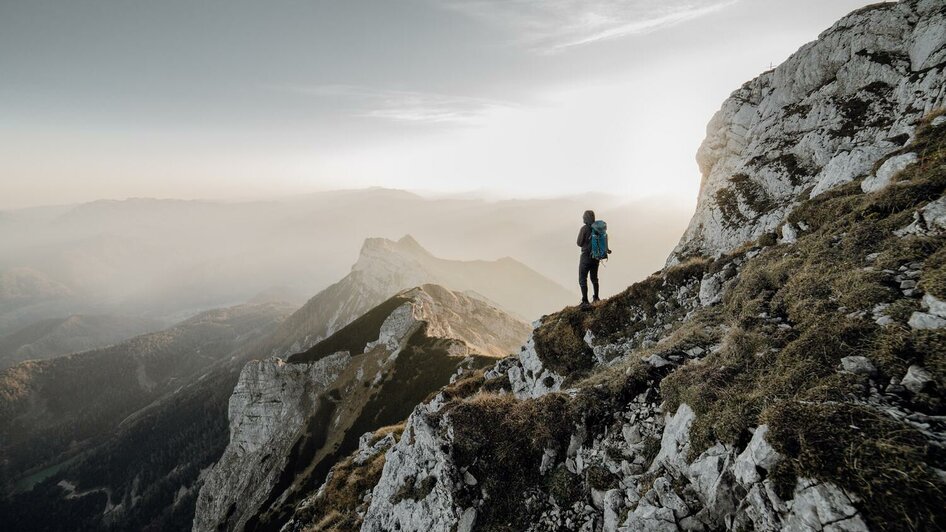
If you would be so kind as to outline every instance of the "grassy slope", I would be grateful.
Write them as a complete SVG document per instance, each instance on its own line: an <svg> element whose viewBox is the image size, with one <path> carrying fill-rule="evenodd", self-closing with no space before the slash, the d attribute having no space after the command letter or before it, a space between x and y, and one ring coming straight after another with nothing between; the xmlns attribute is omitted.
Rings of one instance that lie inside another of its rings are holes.
<svg viewBox="0 0 946 532"><path fill-rule="evenodd" d="M946 267L944 237L896 236L892 232L909 224L917 208L942 196L946 187L946 126L922 126L917 142L903 150L919 152L920 161L897 176L892 186L871 194L862 194L856 181L801 204L789 217L811 227L794 246L771 246L747 264L724 300L723 312L730 329L720 350L699 363L687 365L662 382L662 391L671 409L683 401L693 406L699 417L692 430L697 452L716 439L736 444L747 437L748 427L767 422L771 429L768 439L786 457L775 477L786 492L797 475L829 480L862 498L864 514L873 525L902 523L917 527L946 527L941 510L946 504L944 486L930 466L945 467L946 455L916 430L867 404L870 396L868 378L836 371L844 356L866 356L880 371L875 380L881 388L892 379L902 379L909 365L922 365L934 375L935 385L916 396L884 395L884 402L924 414L943 415L946 378L946 330L913 330L905 324L912 311L919 310L918 299L903 296L892 273L908 263L922 263L919 289L943 299L946 295L942 281ZM895 321L892 325L878 326L870 312L878 304L890 304L886 311Z"/></svg>

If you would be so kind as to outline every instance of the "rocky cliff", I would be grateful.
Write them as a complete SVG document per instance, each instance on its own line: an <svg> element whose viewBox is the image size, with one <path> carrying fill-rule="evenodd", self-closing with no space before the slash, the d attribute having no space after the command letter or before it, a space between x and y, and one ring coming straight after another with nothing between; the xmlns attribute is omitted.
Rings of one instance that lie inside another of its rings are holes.
<svg viewBox="0 0 946 532"><path fill-rule="evenodd" d="M399 293L316 345L283 361L277 358L252 362L245 367L229 403L230 443L220 460L207 474L197 502L194 530L249 530L278 528L286 521L301 498L323 482L330 467L358 446L362 434L405 419L413 407L449 381L459 369L475 369L515 351L528 335L529 326L481 300L434 285L426 285Z"/></svg>
<svg viewBox="0 0 946 532"><path fill-rule="evenodd" d="M404 427L368 436L298 508L287 530L622 530L941 530L946 522L946 258L946 118L942 109L946 87L946 10L940 1L907 0L864 8L844 18L777 68L738 89L714 119L698 158L704 173L698 212L665 269L587 312L572 308L543 318L519 354L482 371L467 373L413 410Z"/></svg>
<svg viewBox="0 0 946 532"><path fill-rule="evenodd" d="M743 85L729 97L707 126L707 136L696 156L703 176L696 214L670 259L671 265L691 255L720 255L779 227L790 236L803 228L785 224L787 215L802 201L853 180L869 177L864 183L865 189L879 186L911 159L886 157L911 141L918 120L946 103L942 72L946 61L946 25L941 0L924 0L868 6L843 18L776 68Z"/></svg>

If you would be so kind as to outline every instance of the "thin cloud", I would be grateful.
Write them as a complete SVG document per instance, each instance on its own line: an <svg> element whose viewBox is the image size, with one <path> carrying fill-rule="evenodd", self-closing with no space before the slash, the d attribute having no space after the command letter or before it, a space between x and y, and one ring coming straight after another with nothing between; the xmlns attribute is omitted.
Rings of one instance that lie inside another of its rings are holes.
<svg viewBox="0 0 946 532"><path fill-rule="evenodd" d="M564 49L627 36L645 34L699 18L733 5L740 0L490 0L433 0L436 4L497 25L507 27L518 36L517 41L540 52L552 52Z"/></svg>
<svg viewBox="0 0 946 532"><path fill-rule="evenodd" d="M347 100L350 114L354 116L420 124L436 124L474 126L482 124L485 115L493 110L514 107L513 103L483 98L439 94L435 93L384 89L353 85L322 85L313 87L299 86L271 86L270 89L317 97L342 99Z"/></svg>

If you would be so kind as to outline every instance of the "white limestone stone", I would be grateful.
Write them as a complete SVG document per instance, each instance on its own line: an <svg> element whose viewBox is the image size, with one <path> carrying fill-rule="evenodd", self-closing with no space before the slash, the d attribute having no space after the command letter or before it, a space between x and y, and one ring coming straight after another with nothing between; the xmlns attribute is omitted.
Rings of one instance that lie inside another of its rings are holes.
<svg viewBox="0 0 946 532"><path fill-rule="evenodd" d="M869 193L885 188L891 183L893 176L917 161L918 157L916 153L911 152L892 157L883 163L874 175L867 178L862 182L861 187L862 191Z"/></svg>
<svg viewBox="0 0 946 532"><path fill-rule="evenodd" d="M901 381L901 385L914 393L918 393L922 392L928 383L933 381L933 375L926 369L916 365L911 365L908 369L907 373Z"/></svg>
<svg viewBox="0 0 946 532"><path fill-rule="evenodd" d="M768 443L765 439L768 429L767 425L762 425L756 428L752 438L746 448L737 458L734 465L734 474L736 479L745 486L761 481L757 468L768 470L772 468L779 459L779 455Z"/></svg>
<svg viewBox="0 0 946 532"><path fill-rule="evenodd" d="M785 532L798 532L815 530L824 531L829 530L839 532L866 532L868 528L854 505L854 501L838 487L830 483L823 483L807 479L799 479L795 489L790 512L786 519L784 528Z"/></svg>

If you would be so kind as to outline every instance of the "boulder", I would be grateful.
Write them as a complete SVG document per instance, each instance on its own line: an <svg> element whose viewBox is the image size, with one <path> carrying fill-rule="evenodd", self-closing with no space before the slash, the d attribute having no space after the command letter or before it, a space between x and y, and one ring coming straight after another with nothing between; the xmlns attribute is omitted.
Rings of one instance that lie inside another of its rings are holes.
<svg viewBox="0 0 946 532"><path fill-rule="evenodd" d="M841 489L831 483L822 483L809 479L799 479L796 486L790 512L783 529L787 532L829 531L838 532L867 532L868 528L854 505L854 501Z"/></svg>
<svg viewBox="0 0 946 532"><path fill-rule="evenodd" d="M782 226L782 232L781 242L785 244L791 244L796 242L798 234L793 224L787 223Z"/></svg>
<svg viewBox="0 0 946 532"><path fill-rule="evenodd" d="M841 359L841 367L845 372L870 376L876 374L876 368L870 361L870 360L863 356L848 356Z"/></svg>
<svg viewBox="0 0 946 532"><path fill-rule="evenodd" d="M937 329L946 327L946 318L941 317L933 314L921 312L913 312L908 321L909 326L914 329Z"/></svg>
<svg viewBox="0 0 946 532"><path fill-rule="evenodd" d="M756 428L752 438L746 448L736 459L734 466L734 476L742 485L747 486L762 481L758 471L760 469L767 471L771 469L779 459L779 455L768 443L765 439L768 429L767 425L762 425Z"/></svg>
<svg viewBox="0 0 946 532"><path fill-rule="evenodd" d="M921 393L933 380L932 374L928 371L920 366L915 365L911 365L900 384L915 394Z"/></svg>

